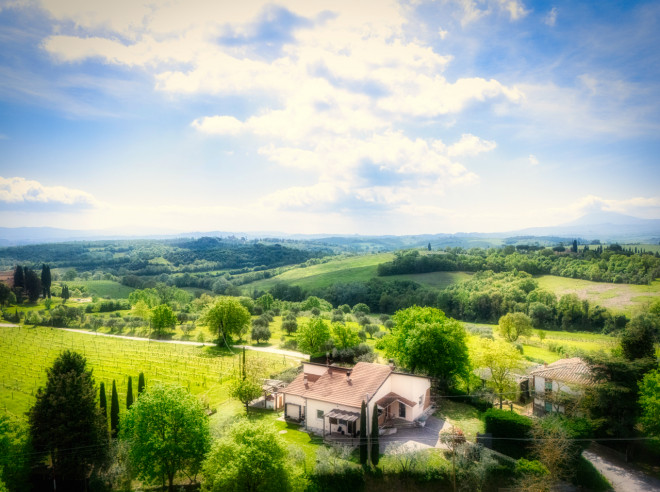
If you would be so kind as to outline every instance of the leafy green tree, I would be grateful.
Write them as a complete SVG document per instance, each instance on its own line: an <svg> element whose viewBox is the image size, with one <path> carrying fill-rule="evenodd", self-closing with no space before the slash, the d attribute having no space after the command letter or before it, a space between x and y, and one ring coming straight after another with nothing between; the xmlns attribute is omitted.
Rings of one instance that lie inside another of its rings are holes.
<svg viewBox="0 0 660 492"><path fill-rule="evenodd" d="M451 318L446 317L442 311L434 308L413 306L395 313L393 317L395 323L390 335L383 338L384 347L386 356L395 358L400 366L407 368L413 372L422 371L439 379L441 384L446 388L452 385L458 377L465 377L469 372L470 363L466 341L467 336L464 328L461 323Z"/></svg>
<svg viewBox="0 0 660 492"><path fill-rule="evenodd" d="M41 281L38 275L30 268L24 267L25 285L25 293L27 294L29 301L33 303L37 301L42 292Z"/></svg>
<svg viewBox="0 0 660 492"><path fill-rule="evenodd" d="M139 373L137 392L138 390L138 396L142 394L144 392L145 388L145 378L143 372Z"/></svg>
<svg viewBox="0 0 660 492"><path fill-rule="evenodd" d="M372 414L371 442L371 462L373 466L377 466L379 462L380 449L379 444L379 433L378 416L378 412L377 405L374 403Z"/></svg>
<svg viewBox="0 0 660 492"><path fill-rule="evenodd" d="M529 316L521 312L509 313L499 318L498 330L501 336L510 342L514 342L521 336L530 336L532 332L532 321Z"/></svg>
<svg viewBox="0 0 660 492"><path fill-rule="evenodd" d="M177 322L177 319L172 310L171 307L165 304L161 304L152 309L151 316L151 323L153 331L158 335L162 335L174 328Z"/></svg>
<svg viewBox="0 0 660 492"><path fill-rule="evenodd" d="M205 310L201 318L201 322L206 324L212 333L218 335L218 344L221 338L228 347L227 339L236 336L240 337L247 332L248 326L251 316L248 310L242 305L238 299L231 297L223 296L216 299L216 301Z"/></svg>
<svg viewBox="0 0 660 492"><path fill-rule="evenodd" d="M656 318L647 314L641 314L634 317L628 324L621 337L621 344L624 356L629 360L645 358L653 358L655 355L655 345L657 330L657 323Z"/></svg>
<svg viewBox="0 0 660 492"><path fill-rule="evenodd" d="M647 373L639 384L639 404L641 408L641 414L640 421L644 430L649 434L660 438L660 368Z"/></svg>
<svg viewBox="0 0 660 492"><path fill-rule="evenodd" d="M330 332L327 324L322 318L313 318L304 323L298 330L296 337L298 343L298 347L303 353L312 354L317 354L323 351L330 337Z"/></svg>
<svg viewBox="0 0 660 492"><path fill-rule="evenodd" d="M473 362L476 367L487 369L489 378L486 384L493 388L498 395L500 409L502 408L503 394L514 390L513 372L522 367L522 355L511 345L503 341L499 340L480 339L474 358Z"/></svg>
<svg viewBox="0 0 660 492"><path fill-rule="evenodd" d="M131 306L131 315L145 320L150 320L151 316L151 311L148 305L144 300L141 299Z"/></svg>
<svg viewBox="0 0 660 492"><path fill-rule="evenodd" d="M70 292L68 287L65 283L64 285L63 283L61 293L61 297L63 301L63 303L67 301L70 297Z"/></svg>
<svg viewBox="0 0 660 492"><path fill-rule="evenodd" d="M268 293L266 293L257 299L256 302L259 305L261 305L264 311L269 311L273 305L274 301L274 298L272 294Z"/></svg>
<svg viewBox="0 0 660 492"><path fill-rule="evenodd" d="M100 383L99 400L99 406L107 428L107 404L104 381Z"/></svg>
<svg viewBox="0 0 660 492"><path fill-rule="evenodd" d="M52 278L49 265L43 263L42 267L41 278L41 284L44 298L51 298L51 292Z"/></svg>
<svg viewBox="0 0 660 492"><path fill-rule="evenodd" d="M246 361L246 351L243 347L242 357L239 366L238 374L231 379L230 384L230 395L234 398L238 399L245 406L246 414L249 412L249 403L262 395L262 385L259 377L260 367L253 359L253 364L248 365Z"/></svg>
<svg viewBox="0 0 660 492"><path fill-rule="evenodd" d="M158 481L167 476L170 491L174 490L173 482L178 473L183 472L195 476L198 472L204 457L210 446L210 434L208 421L202 403L183 388L169 385L156 384L137 399L122 421L120 439L128 443L129 451L129 460L139 479L151 482Z"/></svg>
<svg viewBox="0 0 660 492"><path fill-rule="evenodd" d="M127 410L128 409L130 409L134 401L133 395L132 384L132 379L130 375L128 378L127 388L126 403Z"/></svg>
<svg viewBox="0 0 660 492"><path fill-rule="evenodd" d="M4 482L7 488L4 490L29 490L29 486L27 482L30 470L30 457L33 451L31 446L30 433L26 422L7 415L0 415L0 483Z"/></svg>
<svg viewBox="0 0 660 492"><path fill-rule="evenodd" d="M268 326L256 325L252 327L251 334L251 339L259 343L260 340L266 341L269 340L271 336L271 332Z"/></svg>
<svg viewBox="0 0 660 492"><path fill-rule="evenodd" d="M365 401L362 401L360 415L360 429L359 452L359 460L361 465L366 465L368 460L368 449L369 445L367 423L366 409L366 405Z"/></svg>
<svg viewBox="0 0 660 492"><path fill-rule="evenodd" d="M119 403L115 380L113 380L111 399L110 419L110 423L111 433L112 438L116 438L118 434L119 426Z"/></svg>
<svg viewBox="0 0 660 492"><path fill-rule="evenodd" d="M254 422L243 419L232 425L224 436L214 444L203 466L204 481L203 490L211 492L286 492L304 489L304 483L291 468L288 450L286 445L274 427L263 421Z"/></svg>
<svg viewBox="0 0 660 492"><path fill-rule="evenodd" d="M360 339L357 330L346 324L336 322L331 325L332 338L336 347L342 349L350 348L360 344Z"/></svg>
<svg viewBox="0 0 660 492"><path fill-rule="evenodd" d="M363 303L358 303L352 308L353 313L357 313L370 314L370 310L369 306Z"/></svg>
<svg viewBox="0 0 660 492"><path fill-rule="evenodd" d="M29 411L30 434L35 452L50 455L53 475L57 481L61 479L69 484L86 480L91 470L105 467L108 450L108 437L107 428L96 401L96 393L92 371L87 369L84 356L68 350L60 354L48 370L46 386L38 389L34 406Z"/></svg>
<svg viewBox="0 0 660 492"><path fill-rule="evenodd" d="M298 328L298 325L296 320L287 319L282 322L282 329L286 331L288 335L292 335L291 334L296 332Z"/></svg>

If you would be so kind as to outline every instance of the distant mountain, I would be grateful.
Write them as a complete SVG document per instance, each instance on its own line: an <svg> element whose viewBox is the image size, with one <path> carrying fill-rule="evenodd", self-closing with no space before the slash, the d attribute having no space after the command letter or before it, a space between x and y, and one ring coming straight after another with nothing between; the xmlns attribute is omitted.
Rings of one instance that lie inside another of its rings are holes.
<svg viewBox="0 0 660 492"><path fill-rule="evenodd" d="M541 245L551 245L560 241L570 241L574 239L591 240L598 239L603 242L640 243L660 243L660 219L644 219L611 212L600 211L585 215L575 220L556 226L527 228L513 231L494 233L462 232L454 234L441 233L399 236L389 235L373 236L325 234L291 234L269 231L246 232L214 231L178 233L167 233L137 229L129 233L110 230L70 230L47 227L0 228L0 246L76 241L146 239L194 239L220 237L224 238L247 239L295 240L333 246L344 251L364 252L371 251L388 251L405 248L425 247L430 242L435 250L446 246L475 247L490 247L505 243L509 244L537 242Z"/></svg>

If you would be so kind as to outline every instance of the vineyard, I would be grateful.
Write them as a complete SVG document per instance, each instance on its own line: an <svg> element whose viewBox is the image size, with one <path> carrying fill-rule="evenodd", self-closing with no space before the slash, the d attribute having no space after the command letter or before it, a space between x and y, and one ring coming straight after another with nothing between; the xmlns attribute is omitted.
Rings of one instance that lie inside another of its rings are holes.
<svg viewBox="0 0 660 492"><path fill-rule="evenodd" d="M113 379L117 385L121 409L125 408L126 389L129 375L133 378L133 390L137 389L137 379L140 372L144 373L147 387L158 382L179 384L200 397L211 408L229 408L232 413L240 410L240 405L235 405L230 401L227 384L238 367L239 353L231 354L213 347L202 347L144 341L126 340L85 335L62 330L40 327L31 328L2 326L0 330L0 413L24 414L34 402L37 389L46 383L46 370L63 350L74 350L84 355L98 385L104 381L109 402ZM248 351L246 355L248 364L256 364L264 378L290 367L297 366L300 361L282 356Z"/></svg>

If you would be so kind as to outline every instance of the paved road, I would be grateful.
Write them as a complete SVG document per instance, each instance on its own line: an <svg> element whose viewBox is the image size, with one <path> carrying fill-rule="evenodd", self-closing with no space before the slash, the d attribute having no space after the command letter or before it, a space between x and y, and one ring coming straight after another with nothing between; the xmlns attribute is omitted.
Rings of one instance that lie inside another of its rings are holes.
<svg viewBox="0 0 660 492"><path fill-rule="evenodd" d="M215 344L191 341L173 340L166 340L150 339L142 337L109 334L69 328L55 328L62 330L77 333L95 336L101 336L146 342L175 344L197 346L211 346ZM234 349L243 349L250 350L286 356L303 360L309 360L309 355L303 354L299 352L268 347L258 347L247 345L234 345ZM0 323L0 327L15 327L19 325L7 323Z"/></svg>
<svg viewBox="0 0 660 492"><path fill-rule="evenodd" d="M601 474L607 478L616 492L645 492L660 491L660 480L651 477L631 467L625 463L603 455L598 453L593 447L583 452L583 456L592 463Z"/></svg>

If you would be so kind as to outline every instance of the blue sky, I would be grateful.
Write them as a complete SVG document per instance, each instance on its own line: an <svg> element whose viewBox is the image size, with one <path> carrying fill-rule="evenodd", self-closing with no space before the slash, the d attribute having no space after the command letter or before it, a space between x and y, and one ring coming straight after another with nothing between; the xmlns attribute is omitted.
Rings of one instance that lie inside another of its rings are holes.
<svg viewBox="0 0 660 492"><path fill-rule="evenodd" d="M563 223L592 211L603 210L660 219L660 4L653 2L534 2L517 0L359 1L188 1L0 0L0 225L98 229L143 233L218 230L251 232L397 234L510 230Z"/></svg>

